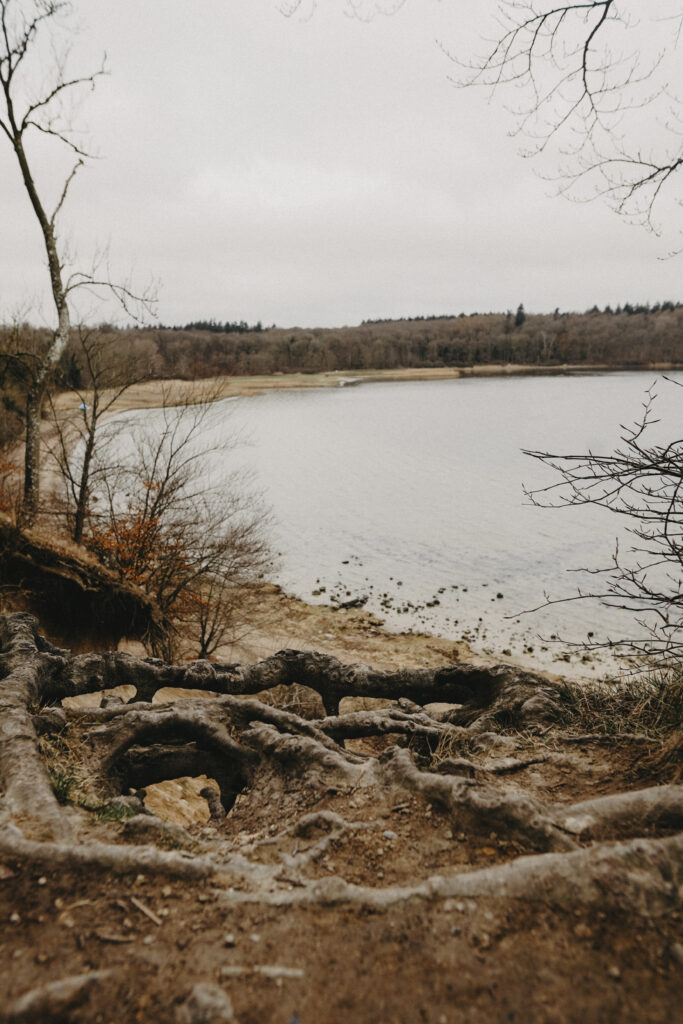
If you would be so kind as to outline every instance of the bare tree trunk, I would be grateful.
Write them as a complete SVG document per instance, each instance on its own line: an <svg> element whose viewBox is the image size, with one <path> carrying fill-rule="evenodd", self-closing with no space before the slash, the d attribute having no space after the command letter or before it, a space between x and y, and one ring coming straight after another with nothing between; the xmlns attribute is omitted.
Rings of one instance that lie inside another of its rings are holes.
<svg viewBox="0 0 683 1024"><path fill-rule="evenodd" d="M34 519L38 509L40 492L40 423L44 389L34 383L28 391L26 403L25 460L23 507L21 511L22 519L26 524L30 524Z"/></svg>
<svg viewBox="0 0 683 1024"><path fill-rule="evenodd" d="M91 421L88 431L79 485L76 512L73 533L73 539L75 543L80 544L82 540L87 509L88 495L88 488L91 464L95 446L95 432L97 420L95 415Z"/></svg>

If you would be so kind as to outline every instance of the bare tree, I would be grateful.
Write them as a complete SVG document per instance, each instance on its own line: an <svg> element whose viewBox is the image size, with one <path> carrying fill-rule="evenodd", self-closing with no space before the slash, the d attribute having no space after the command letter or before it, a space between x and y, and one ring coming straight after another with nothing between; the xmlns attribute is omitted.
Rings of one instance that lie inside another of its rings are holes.
<svg viewBox="0 0 683 1024"><path fill-rule="evenodd" d="M50 395L50 404L57 440L48 448L56 462L65 488L66 512L72 538L77 543L81 544L92 488L97 488L98 481L93 479L98 430L101 422L129 388L149 377L149 366L135 354L131 345L125 346L117 332L108 334L100 328L91 329L78 325L79 385L73 384L71 388L78 401L78 409L65 414L59 410ZM99 466L100 477L107 467Z"/></svg>
<svg viewBox="0 0 683 1024"><path fill-rule="evenodd" d="M655 393L652 388L647 392L642 414L634 425L622 428L622 444L613 452L606 454L561 455L531 450L525 453L547 465L560 477L544 488L527 492L533 504L547 508L588 505L602 507L623 518L630 544L617 546L609 565L602 569L582 569L596 580L596 584L560 601L594 599L607 606L631 612L642 629L641 637L631 634L624 638L589 640L581 646L592 648L610 648L621 654L645 656L648 665L654 661L667 666L683 664L683 438L665 444L649 442L650 432L656 421L654 414Z"/></svg>
<svg viewBox="0 0 683 1024"><path fill-rule="evenodd" d="M624 217L660 231L668 199L678 200L676 181L683 167L683 120L680 103L683 83L679 45L683 14L680 4L662 0L645 5L627 0L585 0L558 4L548 0L506 0L498 5L498 22L490 49L478 60L455 60L465 70L459 85L484 85L495 91L502 88L520 99L513 109L517 122L516 131L531 140L525 155L536 155L554 149L560 190L575 198L604 197Z"/></svg>
<svg viewBox="0 0 683 1024"><path fill-rule="evenodd" d="M215 395L209 390L196 404L175 405L172 389L165 396L159 424L108 421L106 436L92 454L91 473L97 484L90 489L82 541L100 560L126 580L148 592L166 618L169 641L162 654L171 657L179 632L196 643L201 656L209 655L228 638L232 639L251 607L250 590L274 564L266 536L269 515L242 470L230 470L213 486L206 482L207 454L219 452L227 460L239 439L229 435L217 445L207 441L205 434Z"/></svg>
<svg viewBox="0 0 683 1024"><path fill-rule="evenodd" d="M23 516L30 523L38 511L40 480L40 419L48 381L68 344L71 320L70 303L76 289L107 286L127 309L135 297L127 285L115 285L95 267L89 271L69 270L64 246L60 244L58 221L77 173L90 156L65 111L67 103L94 86L104 72L104 66L90 73L72 75L67 68L67 54L59 49L59 33L73 31L68 21L72 5L64 0L0 0L0 86L2 93L0 112L0 130L13 150L30 204L38 223L45 250L56 323L49 344L31 364L26 403L26 431ZM49 205L45 197L49 190L39 183L30 151L30 140L37 135L55 144L56 148L71 154L74 161L56 191L57 198ZM36 62L45 56L44 40L52 42L50 69L36 68Z"/></svg>

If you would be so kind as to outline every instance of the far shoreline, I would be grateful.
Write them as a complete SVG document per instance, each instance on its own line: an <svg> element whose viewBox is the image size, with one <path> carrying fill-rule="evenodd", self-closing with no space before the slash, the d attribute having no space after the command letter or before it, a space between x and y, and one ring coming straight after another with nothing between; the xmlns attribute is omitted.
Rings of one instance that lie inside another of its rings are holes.
<svg viewBox="0 0 683 1024"><path fill-rule="evenodd" d="M565 364L558 366L520 364L480 364L467 367L411 367L388 370L339 370L314 373L278 373L254 376L222 376L190 380L178 379L155 379L132 385L112 406L107 415L158 408L166 404L189 404L207 397L212 401L255 396L273 391L317 389L359 385L365 383L436 381L464 379L474 377L543 376L578 376L627 372L644 372L663 373L683 370L683 363L648 363L639 365ZM64 413L77 409L84 396L69 391L55 395L54 408Z"/></svg>

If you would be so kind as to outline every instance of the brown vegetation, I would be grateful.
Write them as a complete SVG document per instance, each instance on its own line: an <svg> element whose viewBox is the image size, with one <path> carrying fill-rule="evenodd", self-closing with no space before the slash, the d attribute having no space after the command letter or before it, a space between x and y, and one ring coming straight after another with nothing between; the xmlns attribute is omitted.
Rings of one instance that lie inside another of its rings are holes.
<svg viewBox="0 0 683 1024"><path fill-rule="evenodd" d="M668 363L683 361L683 307L668 302L651 308L627 306L616 311L527 315L518 327L511 312L368 322L356 327L301 329L272 328L260 331L240 332L211 329L167 329L135 331L134 339L151 355L154 375L191 379L212 376L453 366L457 367L495 363L556 367L566 364L596 364L619 367L637 367L659 362Z"/></svg>

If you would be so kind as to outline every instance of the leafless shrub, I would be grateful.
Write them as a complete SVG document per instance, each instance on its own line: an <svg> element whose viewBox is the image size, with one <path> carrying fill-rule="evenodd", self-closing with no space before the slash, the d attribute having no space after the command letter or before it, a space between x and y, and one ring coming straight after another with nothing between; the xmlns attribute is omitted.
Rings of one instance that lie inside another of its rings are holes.
<svg viewBox="0 0 683 1024"><path fill-rule="evenodd" d="M168 646L159 652L170 658L175 652L181 635L194 643L198 657L208 657L227 641L235 643L253 605L251 589L273 565L273 558L266 538L268 515L259 496L241 471L228 472L216 486L207 485L205 462L211 450L203 438L214 395L208 392L196 405L173 406L173 392L168 392L155 429L145 422L132 427L128 419L110 421L102 444L93 450L92 465L97 488L90 491L83 536L85 546L118 575L151 595L164 615L169 628ZM218 445L227 459L237 441L231 436Z"/></svg>
<svg viewBox="0 0 683 1024"><path fill-rule="evenodd" d="M659 664L663 670L679 671L683 660L683 440L677 439L667 444L649 443L649 431L656 421L654 415L655 392L651 388L647 393L641 417L632 427L622 427L622 446L605 455L590 452L576 455L558 455L540 451L525 452L555 471L556 481L544 488L527 492L533 504L546 508L593 505L604 508L625 520L626 530L633 542L625 549L618 546L609 565L601 569L582 569L596 580L596 585L563 599L546 601L544 606L570 600L596 600L608 607L632 612L644 638L633 635L617 639L591 639L580 645L589 649L608 648L619 654L640 657L645 665Z"/></svg>

